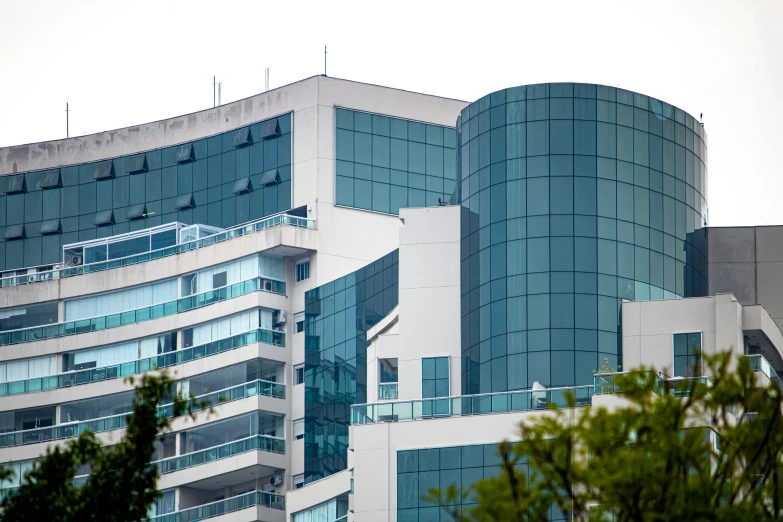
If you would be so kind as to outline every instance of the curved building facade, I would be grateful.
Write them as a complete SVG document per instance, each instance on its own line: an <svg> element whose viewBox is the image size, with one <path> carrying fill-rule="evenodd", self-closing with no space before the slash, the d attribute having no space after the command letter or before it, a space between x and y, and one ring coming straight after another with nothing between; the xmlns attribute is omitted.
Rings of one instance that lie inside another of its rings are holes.
<svg viewBox="0 0 783 522"><path fill-rule="evenodd" d="M622 300L652 300L706 295L706 253L701 229L707 225L707 144L703 127L696 118L658 99L612 87L586 84L554 83L508 88L486 96L463 109L457 121L459 186L452 200L461 203L462 393L471 394L531 388L536 381L547 387L592 384L593 372L603 364L621 365L620 314Z"/></svg>

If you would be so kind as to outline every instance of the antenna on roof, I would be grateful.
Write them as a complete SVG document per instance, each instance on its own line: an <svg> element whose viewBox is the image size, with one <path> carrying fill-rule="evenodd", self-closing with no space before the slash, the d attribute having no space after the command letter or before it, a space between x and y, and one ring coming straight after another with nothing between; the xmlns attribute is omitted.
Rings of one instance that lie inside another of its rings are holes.
<svg viewBox="0 0 783 522"><path fill-rule="evenodd" d="M270 68L266 68L265 71L265 92L269 90L270 86Z"/></svg>
<svg viewBox="0 0 783 522"><path fill-rule="evenodd" d="M218 106L222 105L222 82L218 82Z"/></svg>
<svg viewBox="0 0 783 522"><path fill-rule="evenodd" d="M216 76L213 75L213 108L216 107Z"/></svg>
<svg viewBox="0 0 783 522"><path fill-rule="evenodd" d="M69 104L67 101L66 106L66 138L69 138Z"/></svg>
<svg viewBox="0 0 783 522"><path fill-rule="evenodd" d="M325 46L324 49L324 76L327 76L327 46Z"/></svg>

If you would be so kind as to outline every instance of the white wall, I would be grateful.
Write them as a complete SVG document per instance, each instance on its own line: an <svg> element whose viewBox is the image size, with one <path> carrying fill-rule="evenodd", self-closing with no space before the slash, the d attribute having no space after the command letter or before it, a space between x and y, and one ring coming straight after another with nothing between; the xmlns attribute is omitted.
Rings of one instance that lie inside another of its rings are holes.
<svg viewBox="0 0 783 522"><path fill-rule="evenodd" d="M744 350L743 333L745 329L761 328L762 322L770 339L783 341L783 337L773 328L774 322L762 307L756 307L743 314L743 307L732 294L720 294L713 297L678 299L658 301L632 302L624 301L622 305L623 349L624 368L629 370L641 365L652 366L670 376L673 365L672 335L676 333L702 332L702 350L708 354L728 350L737 355L742 355ZM743 325L743 315L753 319L755 323ZM778 345L779 351L783 345Z"/></svg>
<svg viewBox="0 0 783 522"><path fill-rule="evenodd" d="M396 462L397 451L412 449L446 447L464 445L497 443L503 440L519 440L518 425L524 419L536 415L550 415L550 412L527 412L521 413L497 414L358 425L350 426L350 446L353 451L354 489L353 501L354 509L354 520L358 522L396 522L397 469Z"/></svg>
<svg viewBox="0 0 783 522"><path fill-rule="evenodd" d="M288 297L260 292L161 319L93 333L4 347L0 360L47 355L108 344L182 328L257 307L288 310L291 319L286 326L289 341L283 357L290 378L292 361L304 360L304 334L293 334L293 314L304 310L304 292L352 272L400 246L400 292L401 328L380 340L379 349L402 359L401 386L403 397L418 397L421 391L421 356L452 356L451 394L460 393L459 285L459 208L404 210L405 225L395 216L335 206L335 138L334 107L343 107L453 127L464 102L321 76L317 76L213 109L138 126L81 137L10 148L0 148L0 175L12 172L14 162L18 172L50 168L88 162L170 146L227 131L293 111L293 207L307 206L309 218L316 220L317 231L278 227L170 258L103 272L26 286L0 289L0 308L87 295L170 278L262 251L287 257ZM303 385L287 388L287 424L303 414ZM306 255L311 256L310 279L294 284L292 259ZM317 482L296 493L292 502L302 509L332 497L316 500ZM287 443L298 455L293 460L298 473L302 465L302 442L293 445L287 428ZM33 394L21 400L44 396L47 403L58 403L61 390L41 395ZM119 387L114 382L91 385L83 391L105 391ZM292 455L288 452L286 467L291 470ZM246 352L241 350L225 356L232 358ZM400 345L399 339L411 340ZM345 491L344 484L335 489Z"/></svg>
<svg viewBox="0 0 783 522"><path fill-rule="evenodd" d="M398 359L398 399L403 400L421 398L421 358L426 357L450 357L450 395L459 395L461 386L460 363L461 359L460 338L460 236L459 207L439 207L437 208L402 209L400 219L404 224L400 230L398 323L374 338L368 353L368 401L377 398L379 368L377 359Z"/></svg>

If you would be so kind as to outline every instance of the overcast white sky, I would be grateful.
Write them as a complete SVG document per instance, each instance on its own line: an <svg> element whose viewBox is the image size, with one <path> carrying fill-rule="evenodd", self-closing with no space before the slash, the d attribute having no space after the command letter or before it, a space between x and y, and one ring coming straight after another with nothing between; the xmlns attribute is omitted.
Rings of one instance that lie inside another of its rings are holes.
<svg viewBox="0 0 783 522"><path fill-rule="evenodd" d="M161 119L212 107L212 75L222 81L224 103L264 91L264 69L270 66L272 88L323 72L323 45L328 45L328 75L471 101L495 90L515 85L554 81L590 82L618 86L664 99L697 117L702 111L709 138L709 201L711 225L783 224L783 14L783 0L527 1L331 1L139 0L124 2L101 0L0 0L0 147L65 137L65 103L71 103L71 135L80 135Z"/></svg>

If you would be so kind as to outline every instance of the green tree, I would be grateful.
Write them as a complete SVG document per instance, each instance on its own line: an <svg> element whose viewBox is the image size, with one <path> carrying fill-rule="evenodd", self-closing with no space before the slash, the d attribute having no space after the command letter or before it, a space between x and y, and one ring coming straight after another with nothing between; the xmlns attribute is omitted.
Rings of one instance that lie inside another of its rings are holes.
<svg viewBox="0 0 783 522"><path fill-rule="evenodd" d="M154 442L159 435L169 430L172 418L189 413L192 417L192 403L175 393L175 383L166 372L159 375L144 375L135 390L131 413L127 418L127 432L120 442L112 446L103 446L93 432L87 432L63 446L48 450L36 467L26 473L17 492L5 498L0 505L0 521L29 521L80 522L92 520L111 522L137 521L146 518L149 509L159 496L156 486L159 474L157 466L151 464L155 449ZM76 487L73 482L78 466L89 466L89 477L81 487ZM172 417L159 416L158 405L171 402ZM9 479L13 472L6 468L0 471L3 479ZM126 378L130 383L134 383L133 378Z"/></svg>
<svg viewBox="0 0 783 522"><path fill-rule="evenodd" d="M443 507L456 521L541 522L553 520L640 522L686 521L755 522L783 518L783 458L783 421L781 417L781 390L777 384L760 385L747 357L733 358L726 352L703 357L710 379L665 380L649 367L622 374L597 374L597 393L620 393L609 397L615 403L610 407L576 408L572 396L569 408L557 409L527 419L519 425L519 442L499 444L503 472L496 478L485 479L463 492L452 486L445 491L431 490L424 500ZM475 509L460 508L460 503L477 502Z"/></svg>

